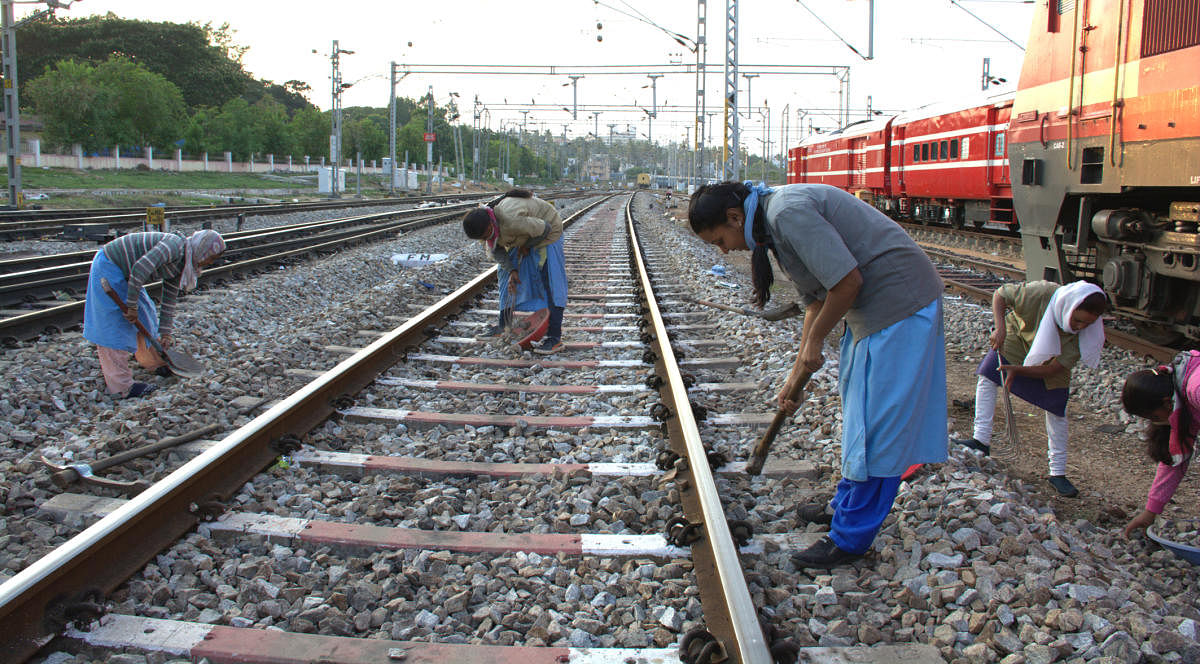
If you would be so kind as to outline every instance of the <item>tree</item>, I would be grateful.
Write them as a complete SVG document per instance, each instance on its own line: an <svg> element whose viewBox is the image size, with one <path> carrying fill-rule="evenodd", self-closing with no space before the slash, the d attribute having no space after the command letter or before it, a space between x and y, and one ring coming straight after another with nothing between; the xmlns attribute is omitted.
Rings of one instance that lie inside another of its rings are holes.
<svg viewBox="0 0 1200 664"><path fill-rule="evenodd" d="M109 129L110 141L122 145L164 147L174 142L180 137L185 111L180 89L165 78L124 57L114 56L94 69L97 84L111 92L116 106Z"/></svg>
<svg viewBox="0 0 1200 664"><path fill-rule="evenodd" d="M58 62L53 70L29 82L28 92L36 110L47 125L47 141L65 145L78 143L91 150L114 145L164 147L180 137L184 115L182 98L178 88L164 78L123 57L114 56L97 67L72 61Z"/></svg>
<svg viewBox="0 0 1200 664"><path fill-rule="evenodd" d="M174 83L179 89L188 106L220 106L257 83L242 69L240 58L245 49L232 46L227 24L214 29L211 25L180 24L123 19L111 14L102 17L60 18L32 23L23 27L21 39L17 40L18 56L23 71L40 73L47 70L60 60L71 59L96 65L105 62L113 55L121 55Z"/></svg>
<svg viewBox="0 0 1200 664"><path fill-rule="evenodd" d="M95 151L113 145L108 132L114 105L112 101L113 92L97 83L94 68L87 64L64 59L51 70L27 83L26 94L44 124L44 138L48 143L62 145L80 144L86 151Z"/></svg>
<svg viewBox="0 0 1200 664"><path fill-rule="evenodd" d="M288 128L296 151L301 155L306 155L316 159L328 156L331 126L329 114L321 112L314 108L308 108L297 112L292 118Z"/></svg>

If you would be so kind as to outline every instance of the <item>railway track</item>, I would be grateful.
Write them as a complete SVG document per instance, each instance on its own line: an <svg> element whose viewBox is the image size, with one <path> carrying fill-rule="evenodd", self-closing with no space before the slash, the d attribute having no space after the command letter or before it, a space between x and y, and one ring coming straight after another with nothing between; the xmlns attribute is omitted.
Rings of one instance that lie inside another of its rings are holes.
<svg viewBox="0 0 1200 664"><path fill-rule="evenodd" d="M453 219L476 202L462 202L436 207L395 210L328 220L225 233L228 247L219 264L205 270L200 283L220 282L280 262L295 260L309 253L324 253L361 242L374 240L395 232L403 232ZM0 260L0 328L0 341L7 344L69 329L81 323L88 274L95 250ZM156 282L146 287L155 296L162 284ZM574 193L550 198L575 198Z"/></svg>
<svg viewBox="0 0 1200 664"><path fill-rule="evenodd" d="M69 226L77 227L74 231L78 239L124 233L143 226L146 216L145 209L117 208L90 210L53 210L19 211L0 217L0 240L10 241L61 234ZM401 197L384 199L344 199L298 203L231 205L206 207L180 206L166 208L165 217L169 224L197 223L218 219L234 218L239 216L289 214L298 212L386 205L403 205L427 202L444 203L465 198L462 194L452 195Z"/></svg>
<svg viewBox="0 0 1200 664"><path fill-rule="evenodd" d="M575 343L566 355L530 359L507 348L475 343L469 334L495 315L493 266L388 330L362 330L366 348L327 345L333 370L293 369L311 381L223 439L188 443L195 457L130 500L63 493L42 507L71 521L98 521L0 587L0 618L10 627L0 639L0 652L15 662L28 657L51 637L98 657L124 649L232 661L425 661L768 662L792 645L767 638L743 574L744 559L805 546L816 533L758 533L725 518L731 496L718 496L716 483L747 482L740 463L721 460L710 441L721 431L767 423L769 412L694 412L693 403L755 389L755 384L738 381L727 338L707 339L709 314L686 303L666 264L669 252L637 234L626 207L604 201L567 231L568 273L572 280L566 330ZM868 650L821 648L816 661L942 661L931 646L887 646ZM759 483L816 473L813 464L775 460ZM244 600L269 596L279 615L243 613ZM552 509L540 508L536 497L550 498Z"/></svg>

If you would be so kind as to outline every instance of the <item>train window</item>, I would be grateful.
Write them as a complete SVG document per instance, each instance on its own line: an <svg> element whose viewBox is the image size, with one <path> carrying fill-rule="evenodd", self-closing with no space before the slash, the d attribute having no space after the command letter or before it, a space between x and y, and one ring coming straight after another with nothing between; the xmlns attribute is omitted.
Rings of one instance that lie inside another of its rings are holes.
<svg viewBox="0 0 1200 664"><path fill-rule="evenodd" d="M948 141L942 140L939 145L939 158L944 160L948 158Z"/></svg>
<svg viewBox="0 0 1200 664"><path fill-rule="evenodd" d="M920 161L920 151L921 153L920 145L913 145L913 153L912 162L916 162Z"/></svg>
<svg viewBox="0 0 1200 664"><path fill-rule="evenodd" d="M926 143L921 146L922 161L925 161L929 159L929 145L930 144Z"/></svg>
<svg viewBox="0 0 1200 664"><path fill-rule="evenodd" d="M1005 133L997 133L995 140L995 157L1003 157L1005 153Z"/></svg>
<svg viewBox="0 0 1200 664"><path fill-rule="evenodd" d="M965 137L962 139L961 154L963 159L969 159L969 137Z"/></svg>
<svg viewBox="0 0 1200 664"><path fill-rule="evenodd" d="M959 159L959 148L958 139L952 139L949 143L949 159Z"/></svg>

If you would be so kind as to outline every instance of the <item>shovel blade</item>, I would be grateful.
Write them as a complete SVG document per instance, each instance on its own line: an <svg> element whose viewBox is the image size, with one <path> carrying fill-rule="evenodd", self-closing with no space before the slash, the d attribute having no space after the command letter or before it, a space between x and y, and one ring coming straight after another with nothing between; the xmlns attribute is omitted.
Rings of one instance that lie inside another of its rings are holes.
<svg viewBox="0 0 1200 664"><path fill-rule="evenodd" d="M186 353L172 348L165 350L168 366L172 373L179 376L191 378L200 376L204 373L205 368L197 359Z"/></svg>

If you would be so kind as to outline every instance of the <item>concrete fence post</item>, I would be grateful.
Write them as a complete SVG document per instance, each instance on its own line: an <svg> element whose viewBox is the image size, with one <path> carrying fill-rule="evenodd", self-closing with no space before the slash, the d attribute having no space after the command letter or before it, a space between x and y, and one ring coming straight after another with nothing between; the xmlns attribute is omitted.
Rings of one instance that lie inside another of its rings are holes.
<svg viewBox="0 0 1200 664"><path fill-rule="evenodd" d="M268 154L268 162L269 166L268 171L273 173L275 171L274 154Z"/></svg>
<svg viewBox="0 0 1200 664"><path fill-rule="evenodd" d="M233 173L233 168L232 155L230 151L224 152L224 156L226 164L226 168L228 173Z"/></svg>
<svg viewBox="0 0 1200 664"><path fill-rule="evenodd" d="M293 157L294 156L290 155L288 156L288 160L287 173L291 173L293 169Z"/></svg>
<svg viewBox="0 0 1200 664"><path fill-rule="evenodd" d="M248 163L249 167L249 172L252 173L254 172L254 157L253 152L249 157Z"/></svg>
<svg viewBox="0 0 1200 664"><path fill-rule="evenodd" d="M34 167L41 167L40 139L29 139L30 147L34 157Z"/></svg>
<svg viewBox="0 0 1200 664"><path fill-rule="evenodd" d="M83 150L81 144L73 144L73 153L76 157L77 169L82 170L83 168Z"/></svg>
<svg viewBox="0 0 1200 664"><path fill-rule="evenodd" d="M148 146L145 151L147 162L147 167L153 171L154 166L153 159L154 161L153 150L153 146Z"/></svg>
<svg viewBox="0 0 1200 664"><path fill-rule="evenodd" d="M183 172L182 157L182 149L176 149L176 162L177 172Z"/></svg>
<svg viewBox="0 0 1200 664"><path fill-rule="evenodd" d="M203 160L203 171L206 172L208 171L208 165L209 157L207 152L204 152L202 162Z"/></svg>
<svg viewBox="0 0 1200 664"><path fill-rule="evenodd" d="M120 155L120 150L119 145L114 146L115 166L116 170L121 168Z"/></svg>

